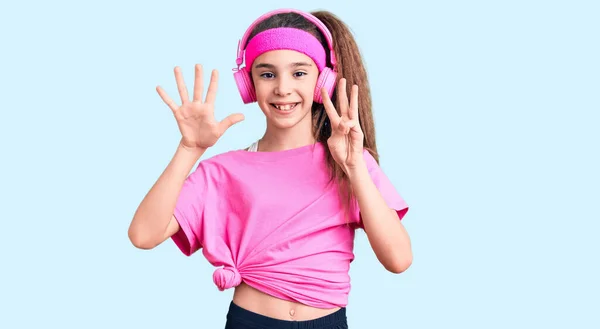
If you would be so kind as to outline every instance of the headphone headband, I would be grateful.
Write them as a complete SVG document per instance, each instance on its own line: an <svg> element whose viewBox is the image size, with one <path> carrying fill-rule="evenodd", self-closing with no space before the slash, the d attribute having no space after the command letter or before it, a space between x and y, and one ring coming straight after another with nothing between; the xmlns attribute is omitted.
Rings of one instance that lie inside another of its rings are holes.
<svg viewBox="0 0 600 329"><path fill-rule="evenodd" d="M259 23L272 16L281 13L296 13L301 15L316 26L323 34L327 42L330 54L330 61L334 69L336 68L336 62L333 45L332 35L325 25L317 18L312 14L297 10L287 8L289 9L279 9L268 12L262 15L253 22L246 31L241 39L238 43L237 57L236 62L238 69L242 65L244 58L245 45L247 44L247 40L252 31Z"/></svg>

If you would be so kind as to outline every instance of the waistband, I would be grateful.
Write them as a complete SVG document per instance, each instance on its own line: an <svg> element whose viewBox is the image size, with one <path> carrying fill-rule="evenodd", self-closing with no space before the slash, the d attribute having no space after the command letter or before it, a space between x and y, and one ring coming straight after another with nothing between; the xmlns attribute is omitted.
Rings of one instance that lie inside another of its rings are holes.
<svg viewBox="0 0 600 329"><path fill-rule="evenodd" d="M232 302L231 301L227 315L227 319L244 323L254 328L301 329L323 329L331 327L338 324L345 324L347 321L346 312L346 308L342 308L331 314L312 320L296 321L276 319L252 312L241 307Z"/></svg>

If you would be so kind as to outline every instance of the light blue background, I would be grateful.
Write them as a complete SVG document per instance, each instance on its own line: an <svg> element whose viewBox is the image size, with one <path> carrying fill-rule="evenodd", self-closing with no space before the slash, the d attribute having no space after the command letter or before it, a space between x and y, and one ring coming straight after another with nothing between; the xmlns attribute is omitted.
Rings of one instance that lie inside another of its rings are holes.
<svg viewBox="0 0 600 329"><path fill-rule="evenodd" d="M172 157L180 137L173 117L154 89L160 84L177 100L173 68L181 65L190 87L196 62L221 71L217 103L217 118L243 111L247 120L233 127L206 156L244 147L262 135L265 121L256 105L243 106L232 78L237 42L248 25L263 12L280 7L331 10L351 26L362 49L371 81L381 166L412 208L403 221L413 241L414 264L400 276L388 273L378 263L363 232L356 236L356 257L351 271L353 288L348 308L350 328L599 328L599 213L600 7L597 1L406 1L385 5L383 1L144 1L13 1L0 6L0 49L1 237L0 328L222 328L232 291L218 292L211 279L213 268L198 254L186 259L170 241L152 251L136 250L127 239L127 229L136 207Z"/></svg>

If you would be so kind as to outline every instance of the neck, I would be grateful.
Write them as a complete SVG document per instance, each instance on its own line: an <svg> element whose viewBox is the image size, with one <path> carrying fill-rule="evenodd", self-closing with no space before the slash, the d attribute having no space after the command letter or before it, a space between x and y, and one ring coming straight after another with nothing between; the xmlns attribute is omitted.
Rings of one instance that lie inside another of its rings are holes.
<svg viewBox="0 0 600 329"><path fill-rule="evenodd" d="M272 152L288 150L310 145L315 143L315 139L312 133L312 122L308 120L308 124L300 123L293 127L283 129L271 126L267 123L267 128L263 137L259 140L258 151L265 152Z"/></svg>

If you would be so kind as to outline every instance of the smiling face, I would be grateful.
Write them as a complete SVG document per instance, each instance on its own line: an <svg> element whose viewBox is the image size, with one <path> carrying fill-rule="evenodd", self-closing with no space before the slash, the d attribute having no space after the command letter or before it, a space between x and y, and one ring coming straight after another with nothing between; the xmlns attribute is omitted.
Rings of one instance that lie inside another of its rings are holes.
<svg viewBox="0 0 600 329"><path fill-rule="evenodd" d="M275 50L264 53L255 59L252 69L252 76L256 93L257 102L267 119L268 129L282 129L297 128L302 132L305 128L307 133L312 134L312 126L311 109L313 102L314 92L319 73L315 64L311 58L301 53L290 50Z"/></svg>

